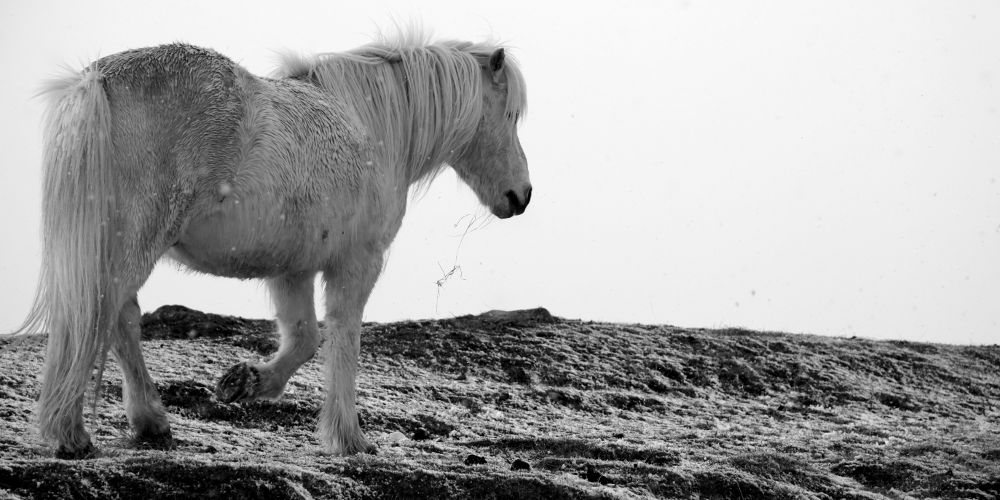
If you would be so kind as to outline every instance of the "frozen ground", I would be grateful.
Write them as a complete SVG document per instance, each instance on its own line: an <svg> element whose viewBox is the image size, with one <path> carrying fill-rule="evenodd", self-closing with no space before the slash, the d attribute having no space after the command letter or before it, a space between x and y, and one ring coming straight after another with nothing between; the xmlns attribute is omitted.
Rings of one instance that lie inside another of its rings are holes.
<svg viewBox="0 0 1000 500"><path fill-rule="evenodd" d="M362 369L358 383L362 428L379 447L377 454L335 459L323 453L313 432L322 395L321 360L313 359L294 377L281 401L221 404L212 396L216 379L238 361L266 356L277 348L272 323L209 315L175 306L144 316L145 354L169 411L177 448L166 451L131 448L121 401L121 374L111 361L98 418L87 420L101 454L96 459L60 461L33 434L31 419L44 343L42 336L15 345L4 339L0 359L0 497L155 498L394 498L398 497L507 498L652 498L1000 498L1000 346L969 347L752 332L584 322L554 318L543 309L438 320L365 325L362 341Z"/></svg>

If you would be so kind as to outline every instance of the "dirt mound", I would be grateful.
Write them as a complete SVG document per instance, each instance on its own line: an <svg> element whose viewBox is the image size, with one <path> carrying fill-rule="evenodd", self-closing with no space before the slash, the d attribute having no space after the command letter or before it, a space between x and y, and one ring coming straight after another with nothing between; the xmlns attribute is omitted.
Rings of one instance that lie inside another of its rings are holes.
<svg viewBox="0 0 1000 500"><path fill-rule="evenodd" d="M1000 498L1000 346L969 347L831 338L738 330L706 330L574 321L553 317L547 310L499 311L450 319L364 325L359 393L360 420L367 435L380 447L377 454L338 459L324 454L313 432L322 396L321 360L310 361L291 381L281 401L225 404L213 397L214 383L232 364L272 354L278 346L272 322L207 314L173 305L143 316L143 348L170 415L177 449L165 451L132 448L121 402L121 374L111 362L96 420L88 415L88 423L101 454L80 462L59 460L34 436L32 416L45 337L0 343L0 498L238 497L243 498L589 498L679 497L728 498Z"/></svg>

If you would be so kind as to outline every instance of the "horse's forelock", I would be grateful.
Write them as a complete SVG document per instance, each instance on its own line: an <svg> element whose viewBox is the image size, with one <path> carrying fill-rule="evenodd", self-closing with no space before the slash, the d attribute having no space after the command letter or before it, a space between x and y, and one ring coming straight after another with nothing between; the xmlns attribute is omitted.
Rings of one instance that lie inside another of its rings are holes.
<svg viewBox="0 0 1000 500"><path fill-rule="evenodd" d="M516 58L507 50L504 57L504 69L507 87L507 98L505 110L508 115L520 119L527 111L527 98L525 81ZM463 52L470 54L480 61L488 61L489 57L498 49L504 47L504 43L496 39L493 39L478 43L463 41L447 41L441 43Z"/></svg>

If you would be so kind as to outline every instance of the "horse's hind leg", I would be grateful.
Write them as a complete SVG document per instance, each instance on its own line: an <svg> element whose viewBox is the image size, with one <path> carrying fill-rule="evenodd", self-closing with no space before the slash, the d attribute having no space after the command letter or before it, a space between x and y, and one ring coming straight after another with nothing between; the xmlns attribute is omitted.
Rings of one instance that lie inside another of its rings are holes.
<svg viewBox="0 0 1000 500"><path fill-rule="evenodd" d="M172 446L172 440L168 420L155 385L147 370L142 354L140 343L140 309L134 292L125 301L120 314L112 348L114 356L122 368L125 384L122 392L125 409L137 443L161 448Z"/></svg>
<svg viewBox="0 0 1000 500"><path fill-rule="evenodd" d="M314 273L302 273L269 279L267 284L276 308L276 320L281 337L280 349L270 360L262 364L243 362L232 367L220 380L216 389L216 395L219 400L225 402L254 399L275 399L281 395L288 380L300 366L313 357L320 343L316 316L313 300L313 283Z"/></svg>

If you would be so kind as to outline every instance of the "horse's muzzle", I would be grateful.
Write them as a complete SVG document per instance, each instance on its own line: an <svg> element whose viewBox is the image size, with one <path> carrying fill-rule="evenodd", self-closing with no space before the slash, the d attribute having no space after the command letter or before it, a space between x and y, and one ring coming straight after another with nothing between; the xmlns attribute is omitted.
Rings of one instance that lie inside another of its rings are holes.
<svg viewBox="0 0 1000 500"><path fill-rule="evenodd" d="M513 190L508 190L505 194L509 207L509 215L500 218L506 218L515 215L522 215L530 201L532 192L532 188L530 185L525 188L520 196Z"/></svg>

